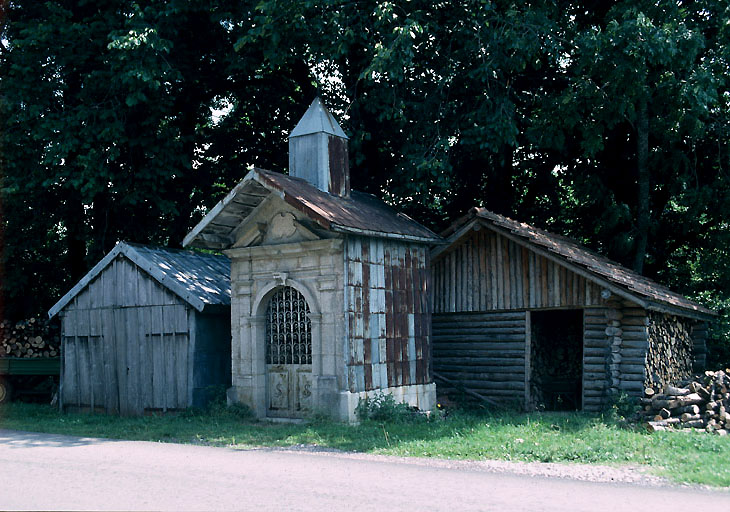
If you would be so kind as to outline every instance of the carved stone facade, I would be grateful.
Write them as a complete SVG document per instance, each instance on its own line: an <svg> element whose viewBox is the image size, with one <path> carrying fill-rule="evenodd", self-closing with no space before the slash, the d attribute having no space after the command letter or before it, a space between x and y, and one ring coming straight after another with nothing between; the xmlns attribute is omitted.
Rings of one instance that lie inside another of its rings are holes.
<svg viewBox="0 0 730 512"><path fill-rule="evenodd" d="M361 252L355 257L345 257L349 237L329 235L306 228L304 216L277 198L272 198L240 227L240 237L226 253L231 260L232 283L232 387L229 391L229 400L249 404L257 416L303 417L316 412L352 422L359 399L373 392L386 392L421 409L431 409L435 403L435 387L430 376L428 291L426 277L427 259L409 258L410 269L391 271L387 279L384 263L365 266L382 275L363 284ZM308 306L311 325L311 366L267 363L267 308L273 295L284 287L291 287L299 293ZM375 299L362 303L362 290L371 282L381 282L382 304ZM403 247L402 254L428 254L427 248L413 244L395 243ZM373 248L380 247L381 261L389 244L372 240ZM399 266L397 256L388 253L389 268ZM353 296L360 289L360 301L346 301L345 290ZM402 283L403 297L394 297L392 289ZM382 355L373 355L372 346L383 346ZM390 287L388 293L389 315L386 309L386 281ZM382 337L377 323L370 318L382 319ZM240 246L255 239L262 245ZM417 313L408 313L415 303L419 303ZM350 273L349 287L345 265L347 260ZM366 328L356 320L369 319ZM361 249L362 241L348 243ZM357 276L352 275L355 265L360 271ZM404 327L398 330L396 317ZM378 251L374 248L373 254L376 261ZM406 284L411 296L406 298ZM391 284L393 274L398 281Z"/></svg>

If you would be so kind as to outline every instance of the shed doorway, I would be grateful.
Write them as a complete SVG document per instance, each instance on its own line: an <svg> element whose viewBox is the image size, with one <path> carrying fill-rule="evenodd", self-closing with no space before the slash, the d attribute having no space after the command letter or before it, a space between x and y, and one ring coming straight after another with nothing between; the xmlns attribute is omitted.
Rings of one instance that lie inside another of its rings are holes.
<svg viewBox="0 0 730 512"><path fill-rule="evenodd" d="M555 411L566 411L581 410L582 406L583 310L554 310L552 311L533 311L530 315L531 330L530 371L530 389L532 405L537 409Z"/></svg>
<svg viewBox="0 0 730 512"><path fill-rule="evenodd" d="M312 332L309 306L302 294L292 287L286 286L277 289L271 297L266 309L266 353L268 417L300 418L311 409L312 395Z"/></svg>

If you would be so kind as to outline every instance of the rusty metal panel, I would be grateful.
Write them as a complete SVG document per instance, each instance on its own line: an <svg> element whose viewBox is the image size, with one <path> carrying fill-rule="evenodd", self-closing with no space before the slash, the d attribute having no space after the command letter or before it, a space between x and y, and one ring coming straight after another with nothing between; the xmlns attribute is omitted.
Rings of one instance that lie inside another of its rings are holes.
<svg viewBox="0 0 730 512"><path fill-rule="evenodd" d="M353 269L357 277L348 279L348 297L352 306L347 313L351 336L354 341L351 348L350 365L362 367L362 375L354 370L348 374L352 376L351 386L358 391L428 382L427 363L423 360L431 352L423 346L428 344L429 298L422 296L428 293L427 279L428 249L408 243L360 238L348 241L348 269ZM361 377L364 388L358 388Z"/></svg>
<svg viewBox="0 0 730 512"><path fill-rule="evenodd" d="M339 196L349 196L350 191L348 147L347 140L339 137L330 135L328 138L329 168L329 193Z"/></svg>

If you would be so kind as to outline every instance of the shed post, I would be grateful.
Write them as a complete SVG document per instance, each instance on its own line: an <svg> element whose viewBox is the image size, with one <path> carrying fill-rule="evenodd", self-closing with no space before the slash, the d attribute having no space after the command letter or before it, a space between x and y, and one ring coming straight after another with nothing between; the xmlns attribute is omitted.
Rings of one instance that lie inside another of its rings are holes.
<svg viewBox="0 0 730 512"><path fill-rule="evenodd" d="M525 369L524 380L524 395L525 401L524 405L527 412L530 408L531 394L530 390L531 382L530 376L531 372L531 362L530 358L531 352L531 313L528 309L525 313L525 342L524 365Z"/></svg>
<svg viewBox="0 0 730 512"><path fill-rule="evenodd" d="M188 319L188 349L187 372L187 382L188 384L187 403L190 407L194 405L195 375L194 375L197 332L196 320L197 312L191 308L186 308Z"/></svg>

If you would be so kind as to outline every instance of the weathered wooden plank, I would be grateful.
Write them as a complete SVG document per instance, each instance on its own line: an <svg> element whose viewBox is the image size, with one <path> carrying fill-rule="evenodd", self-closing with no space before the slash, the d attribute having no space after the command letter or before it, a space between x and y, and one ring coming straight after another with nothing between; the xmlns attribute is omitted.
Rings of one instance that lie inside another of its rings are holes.
<svg viewBox="0 0 730 512"><path fill-rule="evenodd" d="M521 267L522 297L522 302L521 307L528 308L530 301L530 296L529 269L529 253L528 249L523 247L521 250L522 261L521 262Z"/></svg>
<svg viewBox="0 0 730 512"><path fill-rule="evenodd" d="M524 383L522 380L514 381L501 381L497 382L486 379L483 380L479 378L474 379L468 378L454 378L465 385L465 387L477 390L481 390L506 391L510 390L515 391L524 391Z"/></svg>
<svg viewBox="0 0 730 512"><path fill-rule="evenodd" d="M174 409L177 403L177 352L174 334L164 334L163 337L165 360L165 373L166 377L165 384L165 409L169 408ZM164 315L163 320L166 327L172 324L171 312L168 308L162 311Z"/></svg>
<svg viewBox="0 0 730 512"><path fill-rule="evenodd" d="M139 344L139 332L141 324L138 314L139 308L135 307L125 308L121 311L121 317L124 324L124 331L125 335L123 339L126 359L126 385L127 409L128 413L136 415L142 413L139 403L139 373L140 367L139 352L138 348ZM124 301L132 301L133 297L128 288L122 291ZM131 271L128 267L126 270Z"/></svg>
<svg viewBox="0 0 730 512"><path fill-rule="evenodd" d="M490 300L489 302L491 282L489 278L487 246L488 240L485 231L481 230L479 233L479 251L480 273L480 310L483 311L490 309Z"/></svg>
<svg viewBox="0 0 730 512"><path fill-rule="evenodd" d="M78 373L78 385L79 405L86 406L90 405L91 391L91 383L90 374L91 370L89 349L88 336L78 336L76 339L76 366Z"/></svg>
<svg viewBox="0 0 730 512"><path fill-rule="evenodd" d="M589 348L601 348L609 346L611 344L604 338L603 340L597 339L588 338L584 338L584 347Z"/></svg>
<svg viewBox="0 0 730 512"><path fill-rule="evenodd" d="M457 365L466 367L473 365L511 366L518 366L523 365L523 361L521 355L515 355L511 357L502 357L501 355L477 357L473 357L466 359L461 356L440 356L437 363L440 365Z"/></svg>
<svg viewBox="0 0 730 512"><path fill-rule="evenodd" d="M495 270L497 287L496 285L496 309L505 309L504 292L504 274L502 266L503 259L501 238L495 237L494 239L495 261Z"/></svg>
<svg viewBox="0 0 730 512"><path fill-rule="evenodd" d="M478 295L478 270L475 269L476 258L475 254L476 250L474 237L472 236L468 241L466 246L467 250L467 258L468 270L464 284L464 287L466 291L466 307L468 311L473 311L478 310L478 302L475 306L475 296Z"/></svg>
<svg viewBox="0 0 730 512"><path fill-rule="evenodd" d="M164 395L166 383L165 370L165 356L163 335L156 334L151 336L152 354L152 377L153 381L152 398L153 408L158 409L163 409L165 405L165 395Z"/></svg>
<svg viewBox="0 0 730 512"><path fill-rule="evenodd" d="M183 409L188 406L187 373L187 354L188 336L185 334L176 334L174 337L176 352L176 361L175 374L177 379L176 384L176 396L177 400L174 407L178 409Z"/></svg>
<svg viewBox="0 0 730 512"><path fill-rule="evenodd" d="M153 408L153 357L154 356L152 346L153 338L150 334L150 321L151 313L153 308L147 307L142 307L139 312L140 320L143 326L140 336L139 347L139 359L140 363L139 374L139 392L140 396L139 405L142 411Z"/></svg>
<svg viewBox="0 0 730 512"><path fill-rule="evenodd" d="M531 402L531 376L532 370L531 351L532 347L531 343L532 341L531 312L527 311L525 314L525 334L524 357L524 406L525 410L529 409Z"/></svg>
<svg viewBox="0 0 730 512"><path fill-rule="evenodd" d="M461 372L472 373L495 374L505 374L518 375L523 379L525 367L521 360L516 360L518 364L507 365L463 364L459 363L451 364L445 364L440 361L434 364L436 371L443 372Z"/></svg>
<svg viewBox="0 0 730 512"><path fill-rule="evenodd" d="M93 411L96 406L104 406L104 400L103 359L101 354L100 337L96 336L89 336L89 343L90 365L90 380L91 388L90 405Z"/></svg>
<svg viewBox="0 0 730 512"><path fill-rule="evenodd" d="M501 311L497 312L469 313L454 313L438 314L433 316L434 322L437 323L443 321L448 321L454 318L462 319L485 320L497 320L521 318L524 318L524 311Z"/></svg>
<svg viewBox="0 0 730 512"><path fill-rule="evenodd" d="M105 382L104 400L107 413L115 413L119 411L119 400L117 370L115 342L114 334L115 334L113 314L113 310L109 309L102 309L97 312L101 318L102 343L102 347L104 363L103 374Z"/></svg>
<svg viewBox="0 0 730 512"><path fill-rule="evenodd" d="M521 287L517 280L515 264L516 260L516 254L517 246L511 241L507 239L506 248L506 252L507 258L506 263L508 266L509 284L508 288L509 296L509 308L517 308L522 306L517 300L517 291L518 287Z"/></svg>
<svg viewBox="0 0 730 512"><path fill-rule="evenodd" d="M524 338L524 333L512 334L496 334L486 333L479 335L455 335L441 336L436 333L433 337L434 344L443 345L448 344L450 347L455 348L462 345L467 346L467 343L473 347L478 345L494 345L497 347L504 347L508 344L518 344L523 342Z"/></svg>
<svg viewBox="0 0 730 512"><path fill-rule="evenodd" d="M119 401L119 412L123 415L128 415L133 413L130 407L128 392L128 381L129 375L127 357L127 326L122 309L116 309L112 311L114 319L114 325L115 347Z"/></svg>
<svg viewBox="0 0 730 512"><path fill-rule="evenodd" d="M447 328L440 327L438 331L440 337L456 336L461 335L473 335L477 336L482 335L488 335L492 336L506 334L524 334L525 329L525 325L514 325L496 326L492 327L486 326L481 329L474 327L470 327L461 329L457 326L449 325Z"/></svg>
<svg viewBox="0 0 730 512"><path fill-rule="evenodd" d="M80 405L80 400L78 393L78 380L79 372L77 364L76 347L76 340L74 336L66 336L64 339L64 376L63 389L64 395L63 400L66 405Z"/></svg>
<svg viewBox="0 0 730 512"><path fill-rule="evenodd" d="M491 353L495 353L502 357L515 356L524 357L524 348L516 349L507 349L501 348L489 349L481 348L477 350L461 349L457 351L451 350L441 350L437 348L434 348L434 359L442 355L442 354L455 355L466 357L472 357L487 356Z"/></svg>

